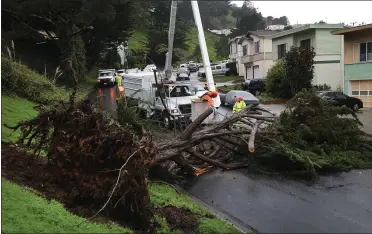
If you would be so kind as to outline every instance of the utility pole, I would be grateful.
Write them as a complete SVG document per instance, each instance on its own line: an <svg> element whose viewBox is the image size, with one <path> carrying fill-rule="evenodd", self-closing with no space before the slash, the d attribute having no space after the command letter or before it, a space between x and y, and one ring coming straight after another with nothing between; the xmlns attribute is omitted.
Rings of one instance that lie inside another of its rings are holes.
<svg viewBox="0 0 372 234"><path fill-rule="evenodd" d="M171 77L172 73L172 59L173 45L175 30L175 25L177 9L177 1L175 1L173 0L171 5L170 20L168 38L168 51L166 55L165 71L165 75L166 79L169 79Z"/></svg>
<svg viewBox="0 0 372 234"><path fill-rule="evenodd" d="M216 91L216 87L215 87L212 73L211 69L209 56L208 54L207 47L205 39L204 32L201 20L200 11L199 12L198 2L195 0L191 0L192 9L195 21L198 31L198 36L201 54L202 54L203 63L205 70L207 82L210 91ZM220 97L218 96L214 99L215 107L219 107L221 103L220 101Z"/></svg>

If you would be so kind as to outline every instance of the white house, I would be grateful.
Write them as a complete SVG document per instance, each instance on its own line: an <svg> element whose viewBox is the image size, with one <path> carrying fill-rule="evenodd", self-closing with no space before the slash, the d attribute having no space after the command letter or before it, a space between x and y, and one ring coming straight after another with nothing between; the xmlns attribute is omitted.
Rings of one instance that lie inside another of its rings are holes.
<svg viewBox="0 0 372 234"><path fill-rule="evenodd" d="M237 70L240 76L241 73L240 68L241 61L240 63L240 61L242 54L242 45L238 43L241 37L244 37L242 36L237 36L237 37L230 39L229 42L230 53L229 57L232 62L236 62Z"/></svg>
<svg viewBox="0 0 372 234"><path fill-rule="evenodd" d="M307 48L313 47L316 54L314 61L314 75L313 84L318 85L326 84L330 85L333 90L340 88L342 88L343 80L342 67L344 63L340 62L343 58L343 50L341 50L342 36L332 35L331 31L344 28L342 24L309 24L299 27L277 33L272 35L272 43L273 61L283 58L286 52L289 51L291 46Z"/></svg>
<svg viewBox="0 0 372 234"><path fill-rule="evenodd" d="M240 64L239 75L244 76L246 80L255 79L262 79L266 78L267 73L269 69L273 64L272 53L272 41L270 36L277 32L276 31L266 30L260 31L249 31L245 36L241 37L238 43L241 47L242 53L241 52Z"/></svg>

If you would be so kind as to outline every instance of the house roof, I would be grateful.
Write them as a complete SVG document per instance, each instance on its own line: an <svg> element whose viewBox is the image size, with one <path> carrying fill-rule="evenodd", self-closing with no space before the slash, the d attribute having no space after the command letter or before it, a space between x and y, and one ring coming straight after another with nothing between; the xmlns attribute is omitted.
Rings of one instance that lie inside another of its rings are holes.
<svg viewBox="0 0 372 234"><path fill-rule="evenodd" d="M343 29L330 32L333 34L331 35L342 35L353 32L362 30L371 29L372 29L372 24L366 24L368 25L364 25L348 28Z"/></svg>
<svg viewBox="0 0 372 234"><path fill-rule="evenodd" d="M283 31L280 32L272 35L270 38L274 39L297 33L311 29L342 29L344 28L343 24L306 24L306 25Z"/></svg>
<svg viewBox="0 0 372 234"><path fill-rule="evenodd" d="M242 36L243 37L245 36L243 35L239 36L233 38L229 40L228 44L231 44L229 43L236 41L234 42L238 42Z"/></svg>
<svg viewBox="0 0 372 234"><path fill-rule="evenodd" d="M277 33L279 31L265 30L261 30L259 31L248 31L246 35L247 36L252 35L250 34L260 37L265 38Z"/></svg>

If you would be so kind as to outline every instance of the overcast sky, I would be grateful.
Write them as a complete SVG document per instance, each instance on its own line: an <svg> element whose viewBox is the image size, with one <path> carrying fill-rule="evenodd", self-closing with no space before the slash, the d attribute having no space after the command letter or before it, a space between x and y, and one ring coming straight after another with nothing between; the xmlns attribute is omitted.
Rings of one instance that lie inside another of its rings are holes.
<svg viewBox="0 0 372 234"><path fill-rule="evenodd" d="M300 24L313 23L322 20L328 23L338 23L342 22L346 24L350 24L354 22L360 23L363 22L367 24L372 22L372 1L252 1L255 7L258 7L260 12L266 17L270 15L274 17L287 16L291 24ZM232 1L239 6L243 5L243 1Z"/></svg>

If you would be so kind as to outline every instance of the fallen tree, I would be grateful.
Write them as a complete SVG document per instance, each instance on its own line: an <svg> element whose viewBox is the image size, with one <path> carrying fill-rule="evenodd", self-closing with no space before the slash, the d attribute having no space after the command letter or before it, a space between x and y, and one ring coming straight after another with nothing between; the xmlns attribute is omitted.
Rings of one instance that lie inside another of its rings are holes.
<svg viewBox="0 0 372 234"><path fill-rule="evenodd" d="M134 228L148 232L153 232L153 214L151 209L147 187L147 180L149 169L155 165L167 165L167 170L178 170L182 168L191 173L198 175L203 173L212 167L219 167L225 170L229 170L247 166L243 161L232 164L227 162L231 161L235 153L245 154L238 149L245 144L252 132L257 135L260 131L258 127L259 123L272 121L272 117L262 117L259 108L251 106L217 124L206 126L200 125L203 121L213 110L208 109L176 139L170 142L155 145L151 139L151 135L143 128L129 123L121 124L105 113L95 108L89 101L75 103L70 103L61 102L57 105L41 109L39 115L31 120L23 121L15 126L5 126L14 130L21 129L21 134L18 144L33 150L35 155L46 154L48 161L47 169L53 171L53 183L62 186L69 195L69 202L89 206L96 211L96 215L102 212L106 215L121 220L131 222ZM234 127L235 123L244 118L255 123L253 129L249 124L242 128ZM251 137L250 144L252 151L255 139Z"/></svg>
<svg viewBox="0 0 372 234"><path fill-rule="evenodd" d="M325 101L318 99L311 92L298 94L290 103L287 110L278 118L267 110L256 106L248 106L240 112L232 115L217 123L204 125L203 121L212 113L212 109L206 110L184 131L172 140L156 143L152 139L151 133L140 124L131 122L139 119L132 115L126 123L122 118L121 123L93 107L90 102L72 103L61 103L56 106L41 110L38 116L33 119L21 122L16 126L7 126L15 130L21 128L22 134L18 142L33 149L36 154L46 152L49 162L48 167L52 167L55 174L54 182L64 186L69 193L71 202L92 206L97 215L103 211L106 215L122 220L129 221L137 229L153 233L153 216L147 189L147 179L150 168L160 165L168 171L176 172L182 170L198 176L214 167L229 170L250 166L250 163L260 164L273 169L304 173L312 178L322 169L331 167L329 161L339 163L346 158L338 158L332 154L337 150L352 150L367 154L355 157L358 163L363 159L366 164L351 164L359 168L371 166L372 145L360 129L360 123L356 116L352 118L343 118L338 115L353 114L348 108L336 107Z"/></svg>

